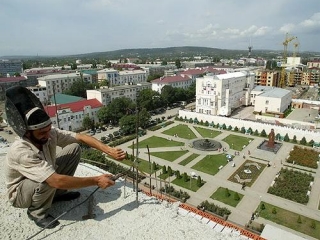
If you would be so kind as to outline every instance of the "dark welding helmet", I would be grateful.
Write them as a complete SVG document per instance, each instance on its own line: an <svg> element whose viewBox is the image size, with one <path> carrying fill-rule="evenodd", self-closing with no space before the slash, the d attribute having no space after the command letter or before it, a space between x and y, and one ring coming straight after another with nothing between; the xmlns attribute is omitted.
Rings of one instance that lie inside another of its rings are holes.
<svg viewBox="0 0 320 240"><path fill-rule="evenodd" d="M51 122L50 118L44 121L34 125L30 126L27 125L28 118L36 111L40 109L44 111L43 105L40 101L31 91L24 87L18 86L14 86L6 90L6 96L5 109L8 123L12 128L17 135L21 137L25 134L27 130L34 130L49 125Z"/></svg>

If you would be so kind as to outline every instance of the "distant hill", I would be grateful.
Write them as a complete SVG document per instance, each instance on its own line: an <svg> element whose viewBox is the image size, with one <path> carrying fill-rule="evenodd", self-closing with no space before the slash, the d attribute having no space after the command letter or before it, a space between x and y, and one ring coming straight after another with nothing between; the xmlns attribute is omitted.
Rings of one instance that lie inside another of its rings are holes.
<svg viewBox="0 0 320 240"><path fill-rule="evenodd" d="M187 46L183 46L181 47L153 48L125 49L110 51L79 54L70 55L52 56L4 56L0 58L9 59L19 59L23 60L30 59L30 60L34 59L63 58L91 59L110 59L129 58L133 58L137 57L147 59L151 58L154 59L158 58L163 59L170 59L186 57L201 56L205 56L221 58L231 58L248 57L248 50L238 50L222 49L205 47ZM252 53L252 57L270 57L282 55L282 51L268 50L257 50L253 49ZM304 52L299 54L303 57L309 57L319 55L319 53L313 52Z"/></svg>

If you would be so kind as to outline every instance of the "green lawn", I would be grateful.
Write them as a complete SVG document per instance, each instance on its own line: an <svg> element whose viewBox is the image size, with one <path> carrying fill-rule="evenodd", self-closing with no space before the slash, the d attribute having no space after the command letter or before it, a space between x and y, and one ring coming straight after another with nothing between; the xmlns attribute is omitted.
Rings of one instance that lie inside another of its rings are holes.
<svg viewBox="0 0 320 240"><path fill-rule="evenodd" d="M182 156L188 152L187 150L182 150L184 151L172 151L156 152L151 152L150 155L164 159L171 162L175 161L176 159Z"/></svg>
<svg viewBox="0 0 320 240"><path fill-rule="evenodd" d="M194 127L199 134L204 138L214 138L219 135L222 133L219 131L207 128L198 127Z"/></svg>
<svg viewBox="0 0 320 240"><path fill-rule="evenodd" d="M176 133L178 136L178 137L186 139L192 139L196 138L196 136L190 128L186 125L180 124L165 131L162 133L167 135L174 136Z"/></svg>
<svg viewBox="0 0 320 240"><path fill-rule="evenodd" d="M252 138L244 137L237 135L231 135L233 134L229 135L225 138L221 141L223 141L229 144L230 148L234 149L235 150L240 151L242 150L244 145L248 146L248 144L254 139Z"/></svg>
<svg viewBox="0 0 320 240"><path fill-rule="evenodd" d="M139 143L139 148L146 148L148 144L149 148L172 147L177 146L182 146L186 145L182 142L180 142L172 140L171 141L167 139L155 136L150 137L140 142ZM132 144L130 147L132 148Z"/></svg>
<svg viewBox="0 0 320 240"><path fill-rule="evenodd" d="M313 238L320 239L320 222L306 217L304 216L300 216L301 222L301 223L298 222L299 216L299 214L294 213L270 204L263 202L262 201L256 211L259 212L259 216L276 223L287 227L295 230L296 231L300 232L313 237ZM265 205L265 209L260 211L260 207L262 203L263 204ZM273 209L275 209L277 213L273 213Z"/></svg>
<svg viewBox="0 0 320 240"><path fill-rule="evenodd" d="M186 189L188 189L194 192L196 192L200 187L197 186L197 179L189 178L189 179L186 183L183 178L183 177L179 179L176 178L176 179L171 182L176 185L177 185ZM206 184L204 183L206 182L202 181L203 184Z"/></svg>
<svg viewBox="0 0 320 240"><path fill-rule="evenodd" d="M193 166L191 167L194 169L202 172L207 173L211 175L215 175L219 170L220 165L225 166L227 163L226 155L224 154L220 154L218 155L209 155L205 157Z"/></svg>
<svg viewBox="0 0 320 240"><path fill-rule="evenodd" d="M185 166L199 156L199 154L196 154L194 153L188 157L180 162L179 164Z"/></svg>
<svg viewBox="0 0 320 240"><path fill-rule="evenodd" d="M226 188L220 187L211 195L211 197L212 199L217 200L231 206L236 207L239 202L240 202L243 197L243 195L233 191L229 189L228 190L228 191L230 195L228 197L226 193ZM234 197L236 193L237 193L240 199L239 200L235 200Z"/></svg>

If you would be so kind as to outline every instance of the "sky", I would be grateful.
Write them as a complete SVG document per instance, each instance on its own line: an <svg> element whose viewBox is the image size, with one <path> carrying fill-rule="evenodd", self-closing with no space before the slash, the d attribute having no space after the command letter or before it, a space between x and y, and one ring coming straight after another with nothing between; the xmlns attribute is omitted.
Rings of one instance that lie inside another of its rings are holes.
<svg viewBox="0 0 320 240"><path fill-rule="evenodd" d="M247 50L249 45L256 49L282 50L286 35L298 38L288 44L288 50L293 49L294 41L299 42L299 51L315 51L320 52L320 0L242 0L163 0L159 1L153 0L0 0L0 56L31 55L45 56L50 55L63 55L110 51L114 50L134 48L156 48L186 46L210 47L214 48Z"/></svg>

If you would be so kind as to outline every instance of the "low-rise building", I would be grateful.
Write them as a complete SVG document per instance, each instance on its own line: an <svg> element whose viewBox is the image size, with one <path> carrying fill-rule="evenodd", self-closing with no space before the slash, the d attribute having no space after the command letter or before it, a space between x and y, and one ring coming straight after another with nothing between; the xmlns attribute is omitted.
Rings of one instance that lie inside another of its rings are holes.
<svg viewBox="0 0 320 240"><path fill-rule="evenodd" d="M66 130L72 131L76 131L82 129L84 116L88 116L93 122L100 122L96 114L103 105L96 99L91 99L89 100L85 100L69 103L64 104L56 105L45 106L45 110L51 119L52 123L54 127Z"/></svg>
<svg viewBox="0 0 320 240"><path fill-rule="evenodd" d="M251 104L254 105L254 110L255 112L264 113L269 113L281 115L290 107L292 99L292 92L288 90L280 88L261 86L256 86L251 92Z"/></svg>
<svg viewBox="0 0 320 240"><path fill-rule="evenodd" d="M137 93L142 90L145 89L151 89L151 83L145 82L143 83L139 83L135 85L126 85L111 87L101 87L100 89L88 90L86 91L87 95L87 99L96 99L105 106L106 106L111 103L114 99L121 97L125 97L130 99L135 102L136 101Z"/></svg>

